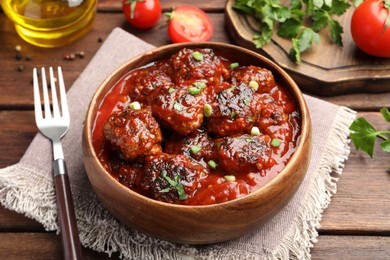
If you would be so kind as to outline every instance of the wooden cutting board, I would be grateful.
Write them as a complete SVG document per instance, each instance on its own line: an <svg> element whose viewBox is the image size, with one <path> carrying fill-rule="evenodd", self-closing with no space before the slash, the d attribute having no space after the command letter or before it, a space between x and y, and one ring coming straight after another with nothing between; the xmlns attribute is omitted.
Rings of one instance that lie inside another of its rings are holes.
<svg viewBox="0 0 390 260"><path fill-rule="evenodd" d="M225 11L226 17L227 30L235 42L239 45L255 51L271 59L289 73L294 79L303 91L323 96L333 96L343 94L359 92L390 92L390 59L373 57L361 52L354 44L350 31L350 21L354 8L352 7L339 19L340 25L344 28L343 39L343 48L330 42L327 29L321 32L321 42L317 45L313 46L310 50L302 54L302 61L299 65L290 61L288 55L291 48L291 44L290 40L279 37L275 34L271 42L261 49L256 49L252 39L254 33L259 32L258 25L254 19L233 9L234 0L228 0Z"/></svg>

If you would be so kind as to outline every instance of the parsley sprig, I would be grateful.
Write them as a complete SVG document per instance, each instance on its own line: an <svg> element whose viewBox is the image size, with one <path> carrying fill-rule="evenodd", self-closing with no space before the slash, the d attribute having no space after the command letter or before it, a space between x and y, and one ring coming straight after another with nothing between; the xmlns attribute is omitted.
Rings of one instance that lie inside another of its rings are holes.
<svg viewBox="0 0 390 260"><path fill-rule="evenodd" d="M260 33L253 36L257 48L261 48L271 41L272 36L277 27L277 34L282 37L291 39L292 43L292 47L289 54L290 60L296 63L301 63L301 53L309 49L312 45L320 42L320 37L319 32L324 28L329 27L330 37L331 41L340 46L343 45L342 39L343 27L332 17L342 15L350 6L347 0L291 0L285 5L278 0L236 0L233 6L235 9L254 16L261 23Z"/></svg>
<svg viewBox="0 0 390 260"><path fill-rule="evenodd" d="M363 117L359 117L351 124L350 128L351 132L350 137L354 144L356 151L360 149L368 154L372 159L373 155L374 146L377 139L382 139L381 147L384 152L390 152L390 130L384 130L378 131ZM386 108L382 108L380 111L385 120L390 123L390 111Z"/></svg>

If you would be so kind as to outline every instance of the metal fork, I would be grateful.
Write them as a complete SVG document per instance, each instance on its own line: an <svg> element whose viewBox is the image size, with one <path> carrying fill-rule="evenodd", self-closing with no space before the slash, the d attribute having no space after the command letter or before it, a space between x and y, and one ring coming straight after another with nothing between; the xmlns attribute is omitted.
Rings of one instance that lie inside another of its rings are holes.
<svg viewBox="0 0 390 260"><path fill-rule="evenodd" d="M33 69L34 100L35 116L36 124L41 133L52 141L54 165L53 163L55 189L56 195L61 237L64 259L81 259L81 249L75 216L69 180L63 152L60 140L66 133L69 127L70 119L65 88L61 67L58 67L59 99L57 96L56 85L56 79L53 72L53 68L49 67L50 77L50 82L52 106L53 109L51 111L48 87L46 79L45 68L41 68L41 73L44 110L44 117L42 113L41 97L38 79L38 72L36 68Z"/></svg>

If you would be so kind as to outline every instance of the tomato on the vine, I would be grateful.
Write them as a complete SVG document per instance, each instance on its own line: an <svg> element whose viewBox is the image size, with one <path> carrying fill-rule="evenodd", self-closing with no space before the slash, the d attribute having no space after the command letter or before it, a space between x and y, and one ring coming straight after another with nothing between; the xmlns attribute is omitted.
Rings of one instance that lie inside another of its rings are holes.
<svg viewBox="0 0 390 260"><path fill-rule="evenodd" d="M351 33L354 41L361 50L370 55L381 57L390 57L390 26L389 14L390 0L366 0L357 7L352 16L351 23Z"/></svg>
<svg viewBox="0 0 390 260"><path fill-rule="evenodd" d="M122 0L122 9L125 16L129 23L133 26L137 28L143 29L147 29L152 27L157 24L159 20L162 13L162 9L159 0Z"/></svg>
<svg viewBox="0 0 390 260"><path fill-rule="evenodd" d="M170 39L173 43L186 42L197 42L206 41L210 39L212 35L213 31L213 27L212 23L210 19L206 13L200 9L196 7L185 5L181 5L173 10L169 15L170 18L168 26L168 31Z"/></svg>

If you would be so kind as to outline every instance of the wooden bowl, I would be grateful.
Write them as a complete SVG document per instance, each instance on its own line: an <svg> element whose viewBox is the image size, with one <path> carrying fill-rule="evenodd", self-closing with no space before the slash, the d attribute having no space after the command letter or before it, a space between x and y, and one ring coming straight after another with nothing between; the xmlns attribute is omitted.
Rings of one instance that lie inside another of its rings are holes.
<svg viewBox="0 0 390 260"><path fill-rule="evenodd" d="M136 57L125 63L112 73L98 88L91 101L86 117L83 132L83 144L84 162L88 177L97 195L103 204L122 222L128 226L157 238L177 243L194 244L204 244L224 241L238 237L260 226L282 209L294 194L304 178L308 166L311 147L311 123L308 109L301 92L295 82L285 71L268 59L252 51L236 46L220 43L184 43L160 47ZM296 100L302 117L301 136L295 152L284 169L263 187L247 195L237 199L219 204L200 206L188 206L165 203L145 197L123 186L108 173L98 160L92 144L92 130L98 107L106 94L120 78L133 69L144 65L156 60L167 57L178 51L184 47L195 48L210 48L230 53L237 57L244 58L250 64L260 66L271 70L276 80L288 89Z"/></svg>

